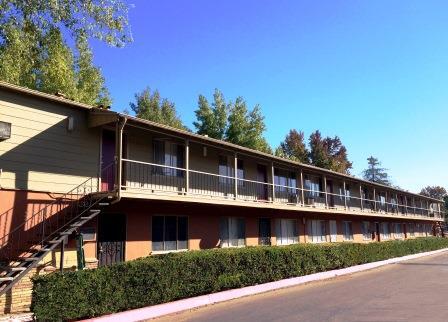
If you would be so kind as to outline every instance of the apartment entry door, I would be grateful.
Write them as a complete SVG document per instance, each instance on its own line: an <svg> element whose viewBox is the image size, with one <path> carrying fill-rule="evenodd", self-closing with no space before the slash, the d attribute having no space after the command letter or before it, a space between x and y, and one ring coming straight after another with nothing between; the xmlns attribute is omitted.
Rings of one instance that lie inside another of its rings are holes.
<svg viewBox="0 0 448 322"><path fill-rule="evenodd" d="M260 182L266 183L268 182L267 173L267 169L265 165L257 164L257 181ZM268 200L268 185L264 184L257 184L257 199L260 200Z"/></svg>
<svg viewBox="0 0 448 322"><path fill-rule="evenodd" d="M337 222L335 220L331 220L329 221L330 229L330 242L336 242L337 240Z"/></svg>
<svg viewBox="0 0 448 322"><path fill-rule="evenodd" d="M125 255L126 225L126 214L105 214L101 213L98 218L98 230L97 253L97 257L99 262L99 266L105 266L124 261Z"/></svg>
<svg viewBox="0 0 448 322"><path fill-rule="evenodd" d="M271 245L271 219L269 218L260 218L259 221L259 245Z"/></svg>

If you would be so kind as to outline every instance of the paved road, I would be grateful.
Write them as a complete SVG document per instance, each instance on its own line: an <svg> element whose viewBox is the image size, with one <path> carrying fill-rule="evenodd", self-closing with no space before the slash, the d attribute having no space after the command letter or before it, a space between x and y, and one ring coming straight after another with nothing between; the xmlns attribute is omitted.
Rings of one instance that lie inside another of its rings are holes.
<svg viewBox="0 0 448 322"><path fill-rule="evenodd" d="M391 265L365 272L321 282L318 282L235 300L153 320L158 322L167 321L211 321L215 322L246 321L317 321L370 321L448 321L448 253L441 254Z"/></svg>

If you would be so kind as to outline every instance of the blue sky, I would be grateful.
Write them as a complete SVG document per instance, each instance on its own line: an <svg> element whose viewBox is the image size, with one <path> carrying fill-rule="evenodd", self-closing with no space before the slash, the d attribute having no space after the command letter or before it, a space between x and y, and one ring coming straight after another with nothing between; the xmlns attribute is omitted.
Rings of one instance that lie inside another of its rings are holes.
<svg viewBox="0 0 448 322"><path fill-rule="evenodd" d="M147 86L159 89L162 95L175 103L182 119L191 129L199 93L211 97L214 88L219 88L229 100L242 95L251 107L259 102L266 118L267 129L266 136L272 146L277 146L291 127L304 131L307 136L317 128L325 135L339 135L346 146L354 167L352 174L359 175L366 165L366 158L371 155L378 157L389 171L394 183L415 193L427 185L442 185L448 188L448 172L446 168L448 153L446 141L448 137L448 1L290 1L234 0L157 1L131 0L130 20L134 42L121 49L111 48L93 41L96 64L102 68L114 101L113 110L121 111L128 107L135 94Z"/></svg>

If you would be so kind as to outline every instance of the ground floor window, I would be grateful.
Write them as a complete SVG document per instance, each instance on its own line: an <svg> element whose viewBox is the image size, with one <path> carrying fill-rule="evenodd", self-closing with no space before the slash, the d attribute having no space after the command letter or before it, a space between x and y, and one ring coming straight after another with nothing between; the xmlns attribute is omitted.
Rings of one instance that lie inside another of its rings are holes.
<svg viewBox="0 0 448 322"><path fill-rule="evenodd" d="M400 239L404 238L403 237L402 224L400 223L395 223L394 226L394 237Z"/></svg>
<svg viewBox="0 0 448 322"><path fill-rule="evenodd" d="M371 240L372 238L372 234L370 226L370 222L364 221L362 223L362 228L363 240Z"/></svg>
<svg viewBox="0 0 448 322"><path fill-rule="evenodd" d="M222 217L220 221L220 241L221 239L220 247L240 247L245 246L245 222L244 218L228 217Z"/></svg>
<svg viewBox="0 0 448 322"><path fill-rule="evenodd" d="M343 226L343 237L345 241L352 241L353 239L353 235L352 222L350 221L344 221L342 222Z"/></svg>
<svg viewBox="0 0 448 322"><path fill-rule="evenodd" d="M308 235L311 240L311 242L316 243L326 242L326 221L322 220L309 220L308 223Z"/></svg>
<svg viewBox="0 0 448 322"><path fill-rule="evenodd" d="M276 220L276 233L277 245L288 245L293 244L298 242L297 225L297 220L293 219L278 219L280 220Z"/></svg>
<svg viewBox="0 0 448 322"><path fill-rule="evenodd" d="M408 224L408 230L410 237L414 237L415 235L415 229L414 224Z"/></svg>
<svg viewBox="0 0 448 322"><path fill-rule="evenodd" d="M386 240L390 239L390 237L389 224L384 222L382 223L381 224L381 240Z"/></svg>
<svg viewBox="0 0 448 322"><path fill-rule="evenodd" d="M188 218L185 216L152 216L152 251L159 251L184 250L188 249Z"/></svg>

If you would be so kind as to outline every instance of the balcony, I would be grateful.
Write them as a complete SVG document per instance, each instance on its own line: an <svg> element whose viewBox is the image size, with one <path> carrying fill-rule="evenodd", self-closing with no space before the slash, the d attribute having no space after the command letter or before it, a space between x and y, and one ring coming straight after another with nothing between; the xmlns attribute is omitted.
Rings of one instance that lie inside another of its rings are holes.
<svg viewBox="0 0 448 322"><path fill-rule="evenodd" d="M382 199L371 199L363 198L362 194L356 195L337 194L314 189L307 189L306 184L299 180L295 186L276 184L222 175L195 170L164 165L128 159L123 159L121 187L122 197L198 202L269 208L330 213L335 213L370 216L417 219L438 221L443 220L443 213L433 209L432 204L429 208L400 204Z"/></svg>

